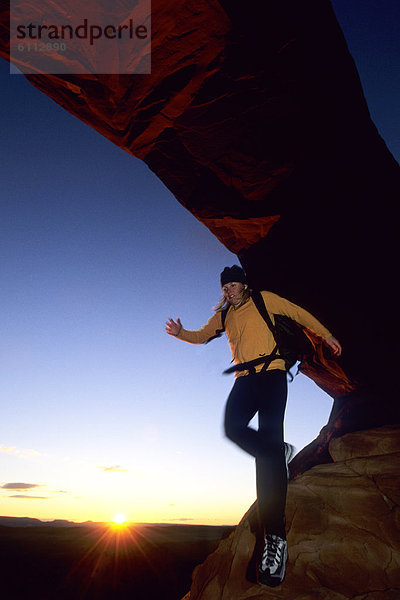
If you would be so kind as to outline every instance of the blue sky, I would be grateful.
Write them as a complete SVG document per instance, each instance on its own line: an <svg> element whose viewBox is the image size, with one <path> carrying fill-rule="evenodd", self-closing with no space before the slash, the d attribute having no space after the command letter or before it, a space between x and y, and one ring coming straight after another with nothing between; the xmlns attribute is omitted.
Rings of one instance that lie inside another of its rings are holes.
<svg viewBox="0 0 400 600"><path fill-rule="evenodd" d="M223 267L238 261L190 213L185 210L147 167L80 122L34 88L21 76L8 74L8 64L1 61L2 100L1 123L3 146L0 235L1 311L0 365L2 414L0 426L0 514L81 520L108 520L116 511L124 511L130 520L236 523L255 498L254 462L222 436L223 407L234 379L220 375L231 359L224 338L201 348L184 344L164 334L165 319L180 316L186 328L199 328L208 318L220 294L218 276ZM358 67L372 117L396 159L400 156L398 2L332 2ZM286 423L287 439L300 448L313 439L328 417L332 400L301 375L291 384ZM25 483L18 489L8 483Z"/></svg>

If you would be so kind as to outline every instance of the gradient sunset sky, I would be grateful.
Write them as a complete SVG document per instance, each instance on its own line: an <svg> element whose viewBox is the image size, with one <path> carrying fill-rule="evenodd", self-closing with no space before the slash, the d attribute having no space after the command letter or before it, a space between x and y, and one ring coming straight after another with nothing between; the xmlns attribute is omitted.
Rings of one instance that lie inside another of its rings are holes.
<svg viewBox="0 0 400 600"><path fill-rule="evenodd" d="M256 498L254 461L223 437L222 428L223 409L234 378L221 375L232 359L224 337L206 346L190 346L164 334L165 319L179 316L187 329L199 328L209 317L220 296L219 271L238 261L172 195L145 165L124 152L54 103L19 75L9 75L9 65L1 60L2 101L1 126L3 145L0 236L1 324L0 515L55 519L107 521L117 512L124 512L130 521L235 524ZM400 51L398 37L400 10L398 1L338 0L332 3L358 68L372 117L393 155L400 158ZM290 384L285 435L299 450L316 436L328 418L332 400L301 374Z"/></svg>

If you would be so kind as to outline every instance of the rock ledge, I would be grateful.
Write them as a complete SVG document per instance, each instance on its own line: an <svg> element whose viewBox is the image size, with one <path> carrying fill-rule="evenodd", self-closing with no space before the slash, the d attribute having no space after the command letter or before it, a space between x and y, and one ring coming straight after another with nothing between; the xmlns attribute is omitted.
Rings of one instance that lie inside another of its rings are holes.
<svg viewBox="0 0 400 600"><path fill-rule="evenodd" d="M191 590L183 600L259 600L263 599L310 600L398 600L400 596L400 426L392 426L351 433L332 441L329 449L334 462L314 467L289 484L287 507L287 518L289 557L286 580L282 586L272 589L253 584L246 579L246 573L255 545L255 504L245 515L235 531L228 539L222 541L217 550L194 570Z"/></svg>

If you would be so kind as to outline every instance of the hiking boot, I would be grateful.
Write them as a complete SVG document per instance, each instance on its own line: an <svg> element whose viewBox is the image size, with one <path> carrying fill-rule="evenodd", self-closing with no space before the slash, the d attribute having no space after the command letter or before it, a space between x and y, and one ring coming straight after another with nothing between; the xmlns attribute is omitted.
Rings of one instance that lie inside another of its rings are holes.
<svg viewBox="0 0 400 600"><path fill-rule="evenodd" d="M271 587L275 587L281 584L284 581L287 558L287 541L274 534L266 534L264 540L264 548L262 557L258 565L258 583L264 585Z"/></svg>
<svg viewBox="0 0 400 600"><path fill-rule="evenodd" d="M296 449L293 445L286 442L284 443L285 455L285 459L287 475L288 480L290 476L289 469L288 465L289 463L296 451Z"/></svg>

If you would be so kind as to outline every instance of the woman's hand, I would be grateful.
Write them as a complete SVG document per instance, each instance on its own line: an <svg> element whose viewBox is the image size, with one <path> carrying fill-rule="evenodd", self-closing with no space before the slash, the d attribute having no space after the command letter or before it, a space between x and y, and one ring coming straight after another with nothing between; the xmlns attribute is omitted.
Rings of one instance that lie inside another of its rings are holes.
<svg viewBox="0 0 400 600"><path fill-rule="evenodd" d="M178 317L176 322L171 318L170 317L166 323L165 331L166 329L167 334L171 335L176 336L178 335L182 327L181 321Z"/></svg>
<svg viewBox="0 0 400 600"><path fill-rule="evenodd" d="M328 337L330 338L325 339L325 343L329 346L334 356L340 356L342 352L342 348L340 343L337 339L332 336Z"/></svg>

